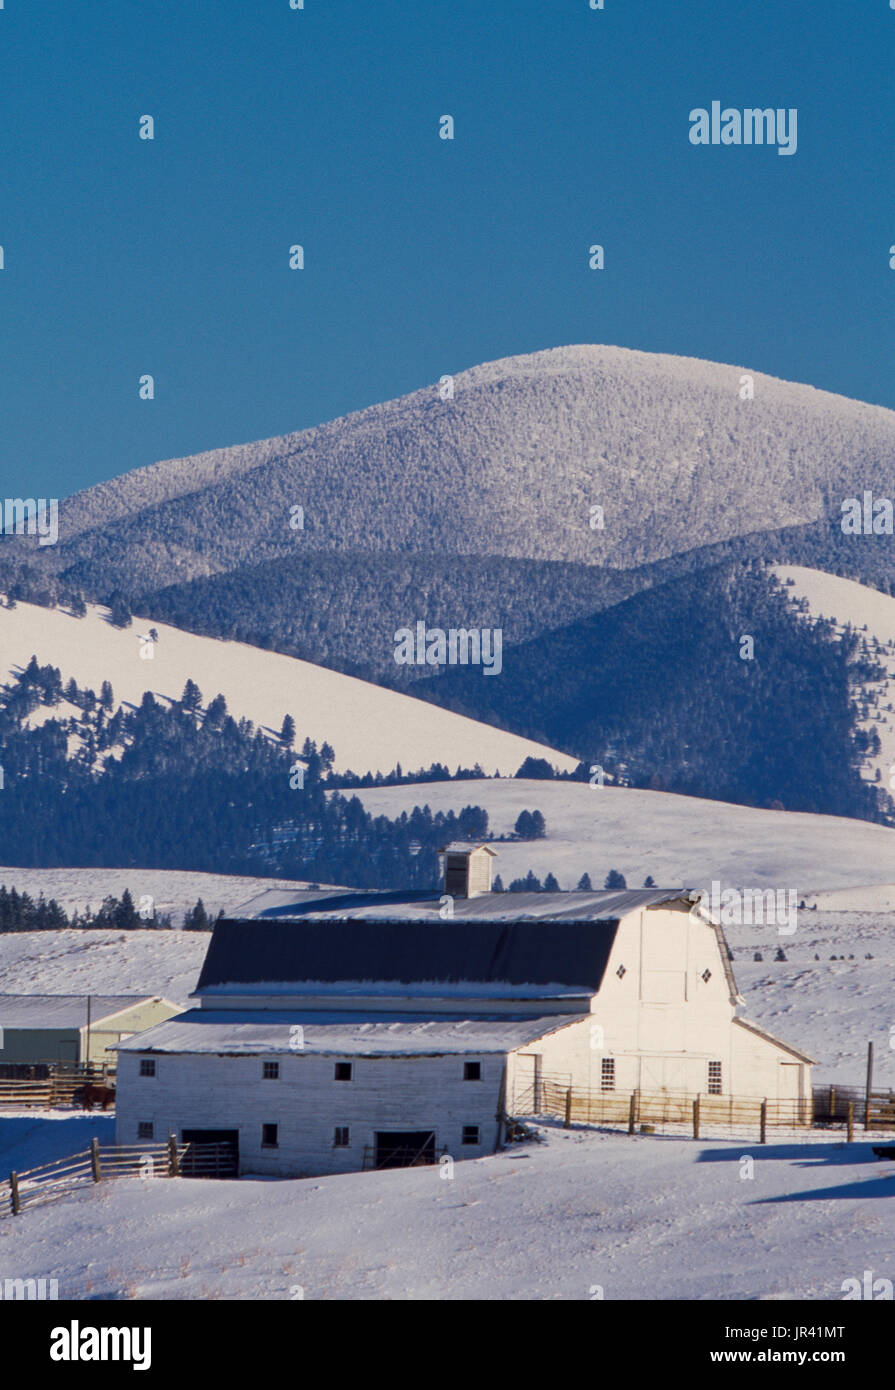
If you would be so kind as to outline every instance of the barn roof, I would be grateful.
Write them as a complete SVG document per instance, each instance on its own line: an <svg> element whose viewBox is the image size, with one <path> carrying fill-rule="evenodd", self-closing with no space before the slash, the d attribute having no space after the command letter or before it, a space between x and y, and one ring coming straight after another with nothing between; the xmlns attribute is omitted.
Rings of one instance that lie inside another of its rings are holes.
<svg viewBox="0 0 895 1390"><path fill-rule="evenodd" d="M444 853L471 853L480 850L485 851L493 857L497 857L498 852L492 848L492 846L486 842L478 842L452 841L440 847L439 852Z"/></svg>
<svg viewBox="0 0 895 1390"><path fill-rule="evenodd" d="M620 918L629 912L672 902L690 906L681 889L578 893L494 893L453 900L453 917L441 918L442 899L427 892L268 891L251 900L235 917L216 923L197 987L198 995L225 992L334 992L364 994L438 994L448 987L474 994L509 994L518 997L596 993L601 984Z"/></svg>
<svg viewBox="0 0 895 1390"><path fill-rule="evenodd" d="M517 922L523 920L593 922L616 920L630 912L680 902L689 908L694 898L687 889L651 889L633 890L530 892L490 892L453 900L453 920ZM429 890L417 891L292 890L272 889L255 896L230 914L234 920L271 920L348 919L360 921L392 921L429 922L441 920L442 896Z"/></svg>
<svg viewBox="0 0 895 1390"><path fill-rule="evenodd" d="M197 987L197 994L230 991L328 993L393 994L416 993L434 995L462 987L465 992L530 996L595 993L600 986L618 925L617 920L598 924L574 922L553 923L548 932L541 922L468 921L458 920L422 924L413 921L311 920L299 921L224 921L216 923Z"/></svg>
<svg viewBox="0 0 895 1390"><path fill-rule="evenodd" d="M10 995L0 995L0 1028L79 1028L87 1025L88 995ZM91 1027L112 1016L156 997L148 995L116 995L110 996L90 995Z"/></svg>
<svg viewBox="0 0 895 1390"><path fill-rule="evenodd" d="M814 1064L816 1060L807 1054L780 1039L775 1035L769 1032L760 1025L749 1019L742 1016L733 1018L733 1023L744 1028L768 1042L807 1063Z"/></svg>
<svg viewBox="0 0 895 1390"><path fill-rule="evenodd" d="M586 1013L518 1018L505 1016L469 1018L463 1016L360 1013L335 1013L259 1010L255 1011L194 1009L118 1044L117 1051L243 1055L263 1054L384 1056L505 1053L590 1016ZM301 1026L301 1048L296 1048L296 1026Z"/></svg>

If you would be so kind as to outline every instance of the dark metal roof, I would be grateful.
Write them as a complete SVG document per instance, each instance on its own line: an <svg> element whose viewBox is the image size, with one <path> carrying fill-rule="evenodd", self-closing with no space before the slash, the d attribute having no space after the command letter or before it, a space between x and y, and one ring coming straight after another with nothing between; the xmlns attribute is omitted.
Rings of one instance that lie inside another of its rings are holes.
<svg viewBox="0 0 895 1390"><path fill-rule="evenodd" d="M470 984L495 988L532 987L548 993L573 991L594 992L599 989L619 922L613 920L601 922L555 921L548 929L538 921L440 921L436 916L433 922L305 919L301 921L227 920L216 923L197 987L199 993L228 987L269 985L280 988L287 984L331 986L341 982L419 986Z"/></svg>

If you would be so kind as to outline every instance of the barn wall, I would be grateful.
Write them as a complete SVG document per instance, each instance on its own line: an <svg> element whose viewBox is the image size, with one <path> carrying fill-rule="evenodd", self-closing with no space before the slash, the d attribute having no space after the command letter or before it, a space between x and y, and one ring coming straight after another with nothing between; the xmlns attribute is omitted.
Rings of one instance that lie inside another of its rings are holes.
<svg viewBox="0 0 895 1390"><path fill-rule="evenodd" d="M496 1114L505 1057L496 1054L377 1058L277 1054L245 1056L155 1054L157 1077L139 1076L140 1053L119 1053L116 1132L117 1143L138 1143L138 1123L153 1122L155 1140L192 1128L237 1129L240 1136L240 1171L289 1177L358 1170L362 1167L365 1146L373 1147L375 1130L434 1130L437 1149L445 1148L454 1159L479 1157L494 1150L497 1138ZM261 1128L266 1122L279 1125L279 1148L261 1148ZM353 1080L346 1082L333 1080L336 1061L353 1063ZM334 1128L347 1125L351 1131L349 1148L333 1148ZM462 1145L462 1126L476 1124L480 1129L479 1145ZM463 1081L463 1063L480 1061L482 1081ZM264 1060L280 1063L280 1080L263 1080Z"/></svg>
<svg viewBox="0 0 895 1390"><path fill-rule="evenodd" d="M510 1059L509 1097L530 1090L534 1054L539 1056L542 1073L577 1088L601 1091L603 1056L615 1058L615 1091L682 1091L694 1095L708 1092L708 1061L721 1061L723 1094L775 1098L793 1093L796 1073L780 1070L798 1061L791 1053L733 1023L734 1008L717 934L710 926L684 911L651 909L621 920L601 989L593 1001L590 1021L567 1027L517 1051ZM798 1083L803 1095L810 1095L810 1065L803 1064Z"/></svg>
<svg viewBox="0 0 895 1390"><path fill-rule="evenodd" d="M39 1062L76 1061L80 1059L78 1028L58 1028L48 1029L3 1027L3 1046L0 1050L0 1062Z"/></svg>
<svg viewBox="0 0 895 1390"><path fill-rule="evenodd" d="M87 1056L87 1030L85 1025L81 1030L80 1059L116 1066L117 1054L106 1050L115 1045L122 1039L166 1021L180 1011L178 1006L155 1000L146 1000L106 1019L100 1019L90 1027L89 1060Z"/></svg>

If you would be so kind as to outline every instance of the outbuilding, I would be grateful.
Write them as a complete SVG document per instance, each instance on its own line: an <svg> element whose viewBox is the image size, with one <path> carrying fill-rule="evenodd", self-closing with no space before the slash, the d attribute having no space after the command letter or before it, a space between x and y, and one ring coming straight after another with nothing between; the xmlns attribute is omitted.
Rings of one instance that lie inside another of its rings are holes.
<svg viewBox="0 0 895 1390"><path fill-rule="evenodd" d="M113 1045L176 1014L181 1006L160 996L136 995L8 995L0 995L0 1065L25 1064L81 1064L91 1062L115 1066L116 1054L109 1050Z"/></svg>

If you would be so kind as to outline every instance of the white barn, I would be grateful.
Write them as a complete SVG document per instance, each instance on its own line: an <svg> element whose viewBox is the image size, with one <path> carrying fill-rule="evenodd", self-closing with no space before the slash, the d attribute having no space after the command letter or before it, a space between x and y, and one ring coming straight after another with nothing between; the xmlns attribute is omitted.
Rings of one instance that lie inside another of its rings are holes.
<svg viewBox="0 0 895 1390"><path fill-rule="evenodd" d="M452 844L444 853L450 896L408 892L268 891L216 925L194 996L199 1006L119 1044L117 1140L129 1144L175 1134L184 1142L229 1142L237 1148L241 1172L296 1176L490 1154L501 1144L507 1115L532 1112L545 1076L591 1092L654 1092L808 1099L811 1059L744 1018L721 928L710 921L697 895L683 890L523 893L490 892L490 848Z"/></svg>

